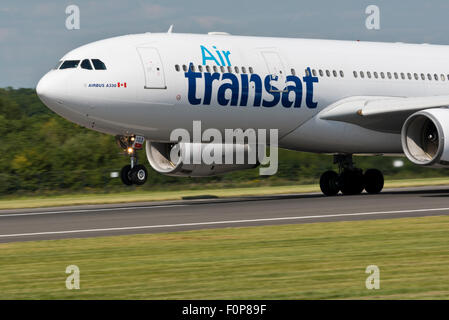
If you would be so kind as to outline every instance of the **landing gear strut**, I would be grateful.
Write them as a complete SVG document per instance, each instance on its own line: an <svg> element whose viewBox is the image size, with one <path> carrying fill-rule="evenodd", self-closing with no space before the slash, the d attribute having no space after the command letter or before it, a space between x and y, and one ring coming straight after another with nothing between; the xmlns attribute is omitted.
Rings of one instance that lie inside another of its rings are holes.
<svg viewBox="0 0 449 320"><path fill-rule="evenodd" d="M345 195L351 195L360 194L365 189L366 192L372 194L378 193L382 190L384 183L383 173L376 169L367 169L364 174L362 169L354 167L351 154L338 154L334 156L334 164L338 164L339 170L338 174L334 171L327 171L321 175L320 182L320 187L323 193L328 196L334 196L340 191Z"/></svg>
<svg viewBox="0 0 449 320"><path fill-rule="evenodd" d="M138 164L138 159L137 150L142 149L144 140L144 138L140 136L131 136L127 137L123 136L117 136L116 139L119 145L126 153L130 158L130 165L125 165L121 170L120 176L123 183L129 186L134 184L139 186L144 184L147 180L148 174L147 169L142 165Z"/></svg>

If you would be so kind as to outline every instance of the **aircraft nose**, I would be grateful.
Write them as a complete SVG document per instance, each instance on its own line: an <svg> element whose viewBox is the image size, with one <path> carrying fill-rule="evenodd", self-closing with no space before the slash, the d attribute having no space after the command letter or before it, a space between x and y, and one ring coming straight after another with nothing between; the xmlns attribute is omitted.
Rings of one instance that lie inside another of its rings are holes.
<svg viewBox="0 0 449 320"><path fill-rule="evenodd" d="M47 76L45 76L41 78L37 85L36 90L37 95L42 99L48 92L50 85L49 87L49 82L46 77Z"/></svg>
<svg viewBox="0 0 449 320"><path fill-rule="evenodd" d="M45 104L51 108L57 103L62 104L66 96L66 81L61 76L57 74L53 71L51 71L43 76L38 83L36 87L36 92L39 97Z"/></svg>

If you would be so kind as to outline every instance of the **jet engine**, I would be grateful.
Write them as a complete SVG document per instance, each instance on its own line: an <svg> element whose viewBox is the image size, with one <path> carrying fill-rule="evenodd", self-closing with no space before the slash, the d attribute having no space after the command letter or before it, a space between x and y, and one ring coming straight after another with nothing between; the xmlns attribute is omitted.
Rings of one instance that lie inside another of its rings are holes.
<svg viewBox="0 0 449 320"><path fill-rule="evenodd" d="M437 109L429 109L420 111L413 114L406 120L403 126L401 134L401 138L403 150L407 158L412 162L419 165L440 167L449 165L449 108L439 108Z"/></svg>
<svg viewBox="0 0 449 320"><path fill-rule="evenodd" d="M154 170L162 174L171 176L200 177L211 176L224 173L246 169L256 168L260 164L258 160L256 146L233 144L218 144L192 143L163 143L146 141L146 153L148 161ZM240 153L240 162L239 156L235 156Z"/></svg>

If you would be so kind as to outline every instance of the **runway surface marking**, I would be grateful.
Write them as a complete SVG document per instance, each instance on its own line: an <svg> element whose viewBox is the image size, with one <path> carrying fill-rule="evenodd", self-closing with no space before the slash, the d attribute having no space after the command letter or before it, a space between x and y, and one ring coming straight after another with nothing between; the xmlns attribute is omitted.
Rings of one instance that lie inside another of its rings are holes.
<svg viewBox="0 0 449 320"><path fill-rule="evenodd" d="M318 219L339 217L362 216L373 215L394 214L412 213L430 211L434 212L437 211L448 211L449 208L431 208L427 209L416 209L406 210L388 211L366 212L354 213L338 214L316 215L307 216L285 217L254 219L234 220L188 223L175 224L155 225L138 226L109 228L89 229L54 231L29 233L7 234L1 234L0 238L30 236L48 235L61 234L97 232L116 231L147 229L163 228L182 227L227 224L236 224L260 222L275 221L301 220L306 219ZM73 212L86 211L84 210L74 210ZM117 210L122 208L113 208ZM70 211L62 211L66 213Z"/></svg>
<svg viewBox="0 0 449 320"><path fill-rule="evenodd" d="M123 207L118 207L94 209L88 209L68 210L54 211L32 212L19 213L9 214L0 214L0 218L11 217L25 216L44 215L60 214L67 213L80 213L99 212L120 211L124 210L141 209L155 209L162 208L179 207L188 206L185 204L174 204L172 205L161 205L145 206Z"/></svg>

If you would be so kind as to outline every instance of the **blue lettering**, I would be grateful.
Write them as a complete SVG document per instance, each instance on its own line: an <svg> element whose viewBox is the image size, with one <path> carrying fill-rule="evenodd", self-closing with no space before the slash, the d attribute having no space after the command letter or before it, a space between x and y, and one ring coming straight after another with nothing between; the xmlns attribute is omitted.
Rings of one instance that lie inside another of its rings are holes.
<svg viewBox="0 0 449 320"><path fill-rule="evenodd" d="M205 93L203 103L204 105L208 105L211 103L212 89L213 81L215 80L219 80L220 78L220 74L218 73L205 73L204 77L205 81Z"/></svg>
<svg viewBox="0 0 449 320"><path fill-rule="evenodd" d="M239 90L239 85L237 77L234 74L230 73L224 73L222 76L222 80L231 80L231 83L225 83L220 86L218 91L217 98L219 104L223 106L228 104L230 99L226 99L225 95L227 90L231 90L232 91L231 98L231 106L236 106L238 102Z"/></svg>
<svg viewBox="0 0 449 320"><path fill-rule="evenodd" d="M202 73L192 71L193 67L193 63L190 63L189 67L188 72L185 72L185 77L188 78L188 99L190 104L195 105L201 104L201 99L196 98L196 79L198 78L202 78Z"/></svg>
<svg viewBox="0 0 449 320"><path fill-rule="evenodd" d="M251 74L250 81L251 82L253 82L255 86L255 89L254 106L257 107L261 105L262 95L262 82L260 77L256 74Z"/></svg>
<svg viewBox="0 0 449 320"><path fill-rule="evenodd" d="M212 47L217 50L216 51L216 52L221 62L221 66L222 64L224 67L225 63L224 61L223 58L220 53L216 48L215 46Z"/></svg>
<svg viewBox="0 0 449 320"><path fill-rule="evenodd" d="M298 108L301 107L302 95L302 85L301 81L298 77L294 76L287 76L286 81L289 82L294 82L295 86L290 85L285 88L283 93L282 94L282 105L287 108L291 107L293 103L289 99L289 95L290 91L295 93L294 108Z"/></svg>
<svg viewBox="0 0 449 320"><path fill-rule="evenodd" d="M202 64L205 65L207 60L211 60L215 62L217 65L221 65L219 63L214 56L207 48L202 45L200 46L202 53Z"/></svg>
<svg viewBox="0 0 449 320"><path fill-rule="evenodd" d="M248 98L249 87L248 76L247 74L241 74L242 86L241 84L242 91L241 95L240 106L247 106Z"/></svg>
<svg viewBox="0 0 449 320"><path fill-rule="evenodd" d="M307 70L307 74L303 79L303 80L306 84L306 91L307 89L306 98L306 103L307 107L311 108L315 108L317 107L317 103L313 101L313 83L318 83L318 77L313 77L311 73L310 67L308 67Z"/></svg>
<svg viewBox="0 0 449 320"><path fill-rule="evenodd" d="M230 53L231 55L230 51L222 51L224 55L227 62L227 65L230 66L231 66L230 60L229 57Z"/></svg>
<svg viewBox="0 0 449 320"><path fill-rule="evenodd" d="M218 104L224 106L228 105L235 106L247 106L249 102L250 90L254 90L254 97L252 105L255 107L263 106L268 108L276 106L280 104L285 108L300 108L302 103L303 91L302 81L299 77L291 75L287 76L283 90L281 90L270 83L273 79L272 75L266 75L263 82L261 78L258 74L249 74L243 73L239 75L231 73L216 73L204 72L204 93L203 99L196 96L197 92L197 79L202 78L203 72L194 72L194 66L190 62L189 69L184 74L188 82L188 100L191 105L211 105L212 97L214 90L214 82L218 82L217 99ZM305 88L306 94L305 101L308 108L316 108L318 103L314 101L313 90L313 84L318 82L318 78L312 76L310 68L307 68L306 74L302 79L306 85ZM271 99L263 99L263 91L271 97ZM97 87L106 86L103 84L89 84L89 87L93 86ZM107 88L115 85L106 84ZM228 91L230 91L230 98L227 97Z"/></svg>
<svg viewBox="0 0 449 320"><path fill-rule="evenodd" d="M278 104L280 100L280 96L279 89L271 85L272 76L268 74L265 78L264 82L265 88L268 93L274 97L271 101L263 100L262 105L265 107L272 107Z"/></svg>

